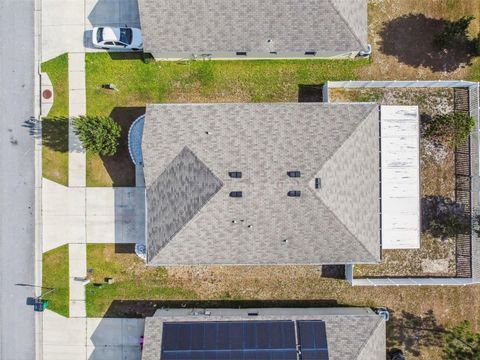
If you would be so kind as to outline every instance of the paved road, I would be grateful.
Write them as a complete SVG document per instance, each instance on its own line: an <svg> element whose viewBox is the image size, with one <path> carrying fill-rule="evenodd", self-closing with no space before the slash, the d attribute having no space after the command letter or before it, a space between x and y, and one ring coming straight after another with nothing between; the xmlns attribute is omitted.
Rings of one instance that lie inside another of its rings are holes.
<svg viewBox="0 0 480 360"><path fill-rule="evenodd" d="M34 315L32 307L26 305L26 298L33 295L33 288L16 286L16 283L34 284L34 143L28 128L24 127L24 121L34 115L33 106L34 68L34 0L0 0L0 34L4 34L0 43L0 360L30 360L35 358Z"/></svg>

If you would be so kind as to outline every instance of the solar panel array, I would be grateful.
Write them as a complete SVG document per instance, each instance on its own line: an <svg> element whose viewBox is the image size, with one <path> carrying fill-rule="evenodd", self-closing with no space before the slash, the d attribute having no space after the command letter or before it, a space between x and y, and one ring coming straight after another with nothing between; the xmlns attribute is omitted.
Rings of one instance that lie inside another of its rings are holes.
<svg viewBox="0 0 480 360"><path fill-rule="evenodd" d="M224 321L164 322L163 327L161 360L287 360L328 359L328 355L325 330L325 325L323 321L298 321L298 335L301 340L299 348L303 349L298 357L294 321L284 320L286 321Z"/></svg>
<svg viewBox="0 0 480 360"><path fill-rule="evenodd" d="M328 352L325 323L323 321L313 320L299 320L297 322L299 342L301 345L301 360L328 360Z"/></svg>

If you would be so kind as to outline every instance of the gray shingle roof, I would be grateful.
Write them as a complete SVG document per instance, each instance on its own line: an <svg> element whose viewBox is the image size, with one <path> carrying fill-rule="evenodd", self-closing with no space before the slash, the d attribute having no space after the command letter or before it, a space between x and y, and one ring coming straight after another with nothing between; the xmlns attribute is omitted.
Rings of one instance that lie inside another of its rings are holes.
<svg viewBox="0 0 480 360"><path fill-rule="evenodd" d="M156 360L161 359L161 345L163 322L199 321L221 321L252 320L252 317L246 316L247 312L256 312L260 313L253 320L321 320L325 321L329 356L329 360L384 360L386 356L386 334L385 321L370 310L361 308L325 309L318 308L300 309L246 309L234 311L227 309L210 309L211 316L194 316L187 314L188 309L184 309L184 314L174 309L170 310L176 315L170 314L168 310L160 310L152 317L146 318L144 335L145 339L142 360Z"/></svg>
<svg viewBox="0 0 480 360"><path fill-rule="evenodd" d="M188 264L312 264L376 262L380 260L379 177L379 117L377 104L306 104L292 103L288 104L176 104L147 106L142 148L143 152L147 202L147 241L148 261L150 265ZM292 170L301 170L301 178L289 178L286 173ZM228 171L242 171L242 179L229 178ZM289 190L301 190L301 197L295 198L286 196ZM243 191L242 199L228 196L231 191ZM315 189L315 177L321 177L322 189Z"/></svg>
<svg viewBox="0 0 480 360"><path fill-rule="evenodd" d="M145 52L190 52L194 53L250 51L265 52L275 51L282 52L326 51L333 52L343 52L358 51L367 47L368 40L367 27L367 0L251 0L235 1L213 0L196 1L186 0L139 0L139 6Z"/></svg>

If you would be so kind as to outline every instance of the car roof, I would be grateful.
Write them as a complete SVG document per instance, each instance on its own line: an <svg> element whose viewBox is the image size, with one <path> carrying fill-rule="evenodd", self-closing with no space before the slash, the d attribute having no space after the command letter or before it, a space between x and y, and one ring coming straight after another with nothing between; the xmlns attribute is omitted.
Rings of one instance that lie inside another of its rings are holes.
<svg viewBox="0 0 480 360"><path fill-rule="evenodd" d="M119 41L120 35L120 28L104 27L103 29L102 36L104 41Z"/></svg>

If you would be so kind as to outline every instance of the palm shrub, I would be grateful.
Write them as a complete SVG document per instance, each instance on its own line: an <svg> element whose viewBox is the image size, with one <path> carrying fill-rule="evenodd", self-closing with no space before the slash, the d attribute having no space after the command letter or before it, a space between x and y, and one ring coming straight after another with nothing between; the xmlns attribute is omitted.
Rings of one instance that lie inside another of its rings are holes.
<svg viewBox="0 0 480 360"><path fill-rule="evenodd" d="M456 147L463 145L473 129L475 125L475 120L467 114L462 112L453 112L447 114L436 116L426 125L425 132L425 136L445 145L449 145Z"/></svg>
<svg viewBox="0 0 480 360"><path fill-rule="evenodd" d="M105 156L111 156L116 153L121 133L121 126L110 117L102 116L80 116L73 119L73 124L76 133L79 137L85 149L94 153Z"/></svg>

